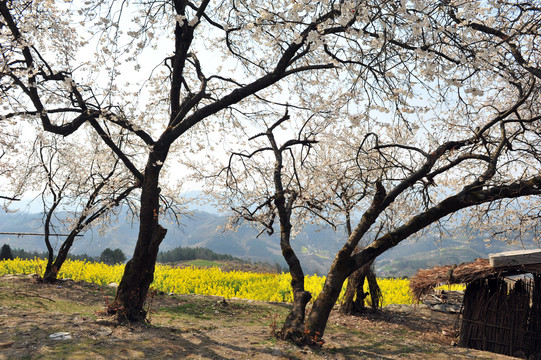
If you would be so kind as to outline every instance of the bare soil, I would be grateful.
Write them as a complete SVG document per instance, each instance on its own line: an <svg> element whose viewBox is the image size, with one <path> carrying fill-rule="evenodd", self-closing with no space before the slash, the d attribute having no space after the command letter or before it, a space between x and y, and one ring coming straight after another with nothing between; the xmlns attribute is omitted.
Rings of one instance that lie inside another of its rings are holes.
<svg viewBox="0 0 541 360"><path fill-rule="evenodd" d="M483 359L511 359L510 357L453 346L457 316L433 311L423 306L390 306L375 314L367 314L359 317L343 316L336 311L332 313L324 338L326 342L321 349L302 348L274 338L273 331L278 329L289 308L288 304L259 302L206 296L154 294L149 300L150 323L121 325L99 314L114 294L114 289L93 284L64 281L54 284L40 284L31 276L9 275L0 277L0 359L249 359ZM64 332L64 339L52 339L50 335Z"/></svg>

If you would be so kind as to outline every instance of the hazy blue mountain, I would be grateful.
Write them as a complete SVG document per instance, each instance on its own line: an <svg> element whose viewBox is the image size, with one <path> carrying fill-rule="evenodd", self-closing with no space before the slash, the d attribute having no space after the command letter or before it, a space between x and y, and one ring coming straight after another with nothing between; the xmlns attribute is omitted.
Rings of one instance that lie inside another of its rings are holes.
<svg viewBox="0 0 541 360"><path fill-rule="evenodd" d="M172 224L166 225L168 233L161 247L163 251L174 249L179 246L206 247L213 251L255 261L262 261L285 265L279 246L279 237L275 234L269 237L265 232L258 237L258 231L247 225L241 226L236 232L226 231L222 228L226 220L223 216L213 213L197 211L182 220L183 226L179 228ZM470 261L478 257L487 257L489 253L505 251L518 248L499 243L492 244L490 248L485 247L481 234L475 240L469 241L463 236L458 235L451 238L440 240L432 235L424 235L417 239L406 240L377 259L376 268L379 276L410 276L419 268L458 263ZM325 274L332 262L333 255L339 250L345 239L343 231L323 230L317 226L309 225L292 242L307 274ZM77 241L72 250L73 255L85 253L92 256L98 256L106 248L114 249L119 248L129 257L134 248L137 234L137 227L126 222L120 222L101 236L97 231L90 231ZM41 214L3 213L0 217L0 232L37 232L42 233ZM2 235L0 245L7 243L13 248L21 248L31 251L45 251L45 246L42 236L24 236ZM530 248L534 248L533 244L525 243Z"/></svg>

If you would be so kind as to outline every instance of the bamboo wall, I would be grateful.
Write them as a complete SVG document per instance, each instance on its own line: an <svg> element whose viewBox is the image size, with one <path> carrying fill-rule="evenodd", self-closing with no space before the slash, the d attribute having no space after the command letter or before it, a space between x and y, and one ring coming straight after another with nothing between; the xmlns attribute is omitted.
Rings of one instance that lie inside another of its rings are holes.
<svg viewBox="0 0 541 360"><path fill-rule="evenodd" d="M460 345L466 347L534 360L541 360L541 275L536 275L531 279L521 279L514 282L507 282L502 278L493 278L476 280L468 285L465 292L460 337Z"/></svg>

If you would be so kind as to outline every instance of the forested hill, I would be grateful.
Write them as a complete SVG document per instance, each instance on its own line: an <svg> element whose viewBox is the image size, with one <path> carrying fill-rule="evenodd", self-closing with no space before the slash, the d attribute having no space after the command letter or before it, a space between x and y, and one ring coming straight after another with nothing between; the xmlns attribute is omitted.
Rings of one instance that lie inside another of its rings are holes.
<svg viewBox="0 0 541 360"><path fill-rule="evenodd" d="M181 246L164 252L160 252L158 255L157 261L161 263L169 263L182 261L199 259L206 260L226 260L230 261L235 260L242 260L231 255L227 254L220 254L213 251L207 248L201 247L185 247Z"/></svg>
<svg viewBox="0 0 541 360"><path fill-rule="evenodd" d="M225 254L253 261L284 265L279 246L279 241L277 235L269 236L265 233L257 237L258 231L248 226L241 226L236 232L224 231L225 217L205 212L196 212L190 217L184 219L182 229L168 224L168 233L160 249L163 256L177 247L204 247L220 254ZM379 276L410 276L419 268L470 261L478 257L487 257L489 253L499 252L519 248L518 246L511 247L499 242L492 242L488 249L485 244L486 235L480 234L470 241L458 231L459 235L441 240L432 235L425 235L418 239L407 240L384 254L377 260L376 265ZM323 230L315 226L308 226L293 240L293 245L300 258L306 273L310 275L314 273L325 274L332 261L333 255L341 246L345 239L342 231ZM74 244L72 254L80 254L98 255L106 248L120 248L129 258L135 245L137 230L136 226L124 223L117 225L101 236L96 230L87 233ZM41 214L20 214L4 213L0 218L0 232L43 232L41 225ZM6 243L13 248L21 248L28 250L45 251L45 246L41 236L8 236L4 235L0 240L0 245ZM526 241L525 246L532 249L534 245ZM167 262L162 256L160 261Z"/></svg>

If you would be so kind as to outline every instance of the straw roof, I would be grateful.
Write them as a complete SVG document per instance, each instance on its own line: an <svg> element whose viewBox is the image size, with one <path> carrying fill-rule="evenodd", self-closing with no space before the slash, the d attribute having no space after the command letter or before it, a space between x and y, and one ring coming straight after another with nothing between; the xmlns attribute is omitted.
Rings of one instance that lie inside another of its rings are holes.
<svg viewBox="0 0 541 360"><path fill-rule="evenodd" d="M413 296L418 302L422 296L431 292L433 288L443 285L450 284L470 283L476 280L489 277L502 277L527 273L541 273L541 264L536 264L513 266L495 268L491 267L488 259L478 259L471 263L465 263L458 265L438 266L431 269L420 269L410 280L410 288Z"/></svg>

